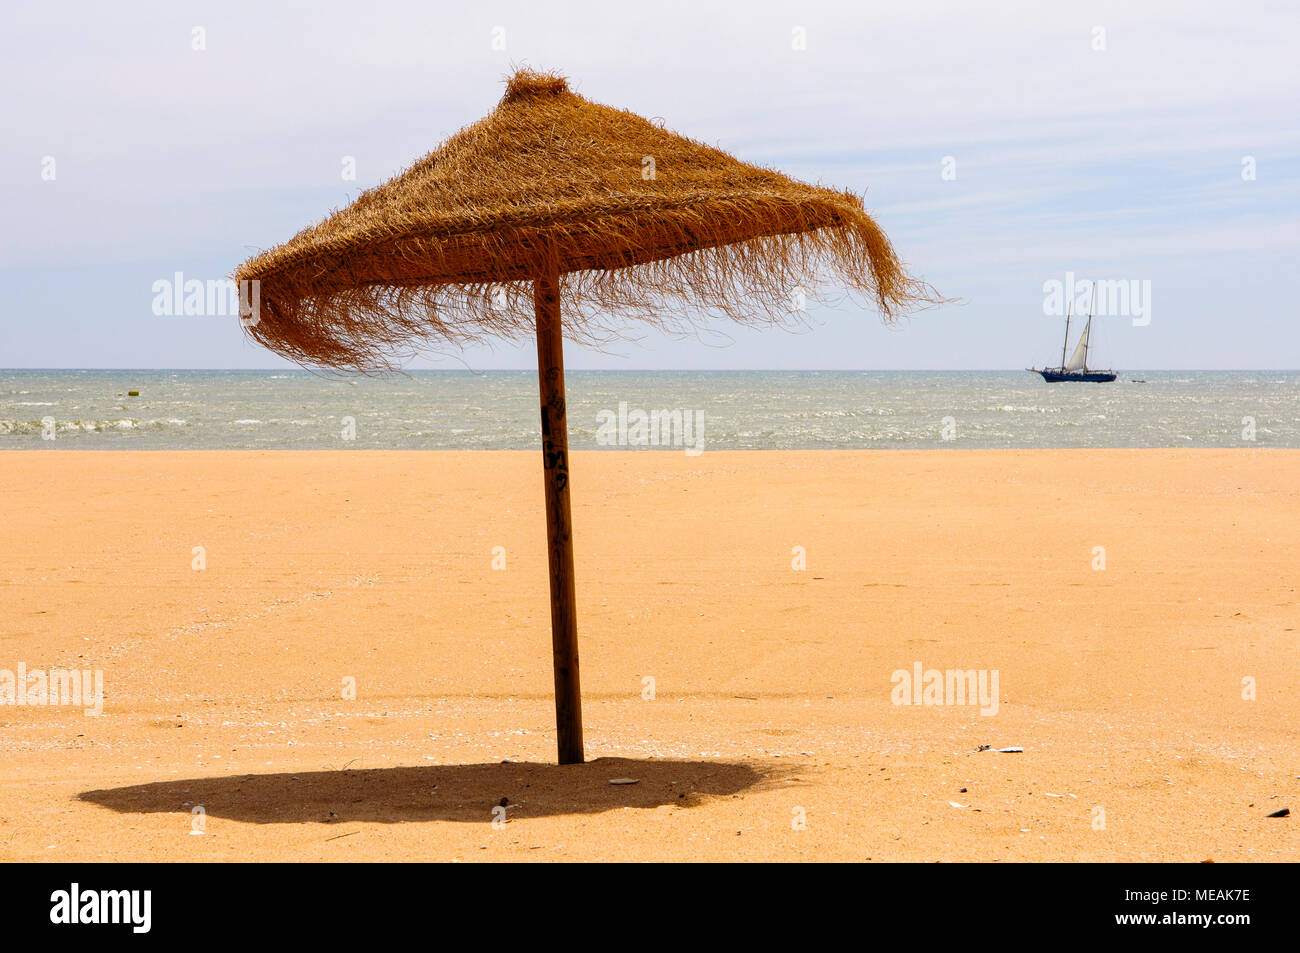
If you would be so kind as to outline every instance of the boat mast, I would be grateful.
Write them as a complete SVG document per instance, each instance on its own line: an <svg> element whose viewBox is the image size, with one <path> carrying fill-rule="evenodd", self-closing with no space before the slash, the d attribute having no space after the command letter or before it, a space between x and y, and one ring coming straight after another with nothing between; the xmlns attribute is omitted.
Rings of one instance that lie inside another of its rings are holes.
<svg viewBox="0 0 1300 953"><path fill-rule="evenodd" d="M1087 362L1088 352L1090 345L1090 328L1095 302L1095 279L1092 285L1092 294L1090 297L1090 307L1088 319L1084 333L1085 337L1084 348L1085 346L1083 371L1087 373Z"/></svg>
<svg viewBox="0 0 1300 953"><path fill-rule="evenodd" d="M1064 371L1066 359L1066 352L1068 345L1068 336L1072 301L1067 304L1067 319L1065 327L1065 335L1063 343L1062 356L1060 364L1060 369Z"/></svg>

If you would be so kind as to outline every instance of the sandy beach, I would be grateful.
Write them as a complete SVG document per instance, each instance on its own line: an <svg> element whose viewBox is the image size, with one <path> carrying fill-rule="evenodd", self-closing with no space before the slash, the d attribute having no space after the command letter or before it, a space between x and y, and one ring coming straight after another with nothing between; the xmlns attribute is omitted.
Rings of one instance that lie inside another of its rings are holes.
<svg viewBox="0 0 1300 953"><path fill-rule="evenodd" d="M0 860L1210 860L1300 860L1298 819L1266 817L1284 806L1300 812L1299 451L1233 450L646 452L574 452L572 470L587 765L556 767L545 536L538 452L7 452L0 457L0 670L86 669L103 673L103 714L47 704L0 705ZM996 673L996 703L899 704L897 672Z"/></svg>

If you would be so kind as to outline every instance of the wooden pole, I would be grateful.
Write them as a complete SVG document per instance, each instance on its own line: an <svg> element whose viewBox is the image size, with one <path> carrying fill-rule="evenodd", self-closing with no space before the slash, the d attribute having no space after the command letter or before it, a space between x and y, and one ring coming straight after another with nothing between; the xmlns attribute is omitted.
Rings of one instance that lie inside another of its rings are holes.
<svg viewBox="0 0 1300 953"><path fill-rule="evenodd" d="M575 764L584 762L571 521L563 351L558 275L556 271L534 282L536 329L538 356L546 513L547 517L553 658L559 764Z"/></svg>

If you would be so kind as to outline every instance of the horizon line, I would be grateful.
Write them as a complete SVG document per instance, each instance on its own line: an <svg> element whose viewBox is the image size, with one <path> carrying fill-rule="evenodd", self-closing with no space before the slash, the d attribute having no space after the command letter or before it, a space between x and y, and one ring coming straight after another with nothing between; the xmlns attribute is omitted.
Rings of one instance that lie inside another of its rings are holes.
<svg viewBox="0 0 1300 953"><path fill-rule="evenodd" d="M220 373L275 373L296 372L318 376L338 373L346 376L369 377L415 373L441 373L536 372L534 367L476 368L408 368L367 372L291 366L280 368L127 367L0 367L0 373L16 372L87 371ZM835 373L1035 373L1033 368L725 368L638 368L566 368L567 373ZM1117 374L1160 372L1240 372L1291 373L1300 372L1300 368L1267 367L1141 367L1125 370L1115 370Z"/></svg>

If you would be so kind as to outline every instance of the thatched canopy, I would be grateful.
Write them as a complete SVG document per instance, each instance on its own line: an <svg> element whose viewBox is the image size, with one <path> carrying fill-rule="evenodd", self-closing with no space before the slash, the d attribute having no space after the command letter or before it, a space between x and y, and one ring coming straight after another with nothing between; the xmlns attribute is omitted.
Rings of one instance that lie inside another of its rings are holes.
<svg viewBox="0 0 1300 953"><path fill-rule="evenodd" d="M682 137L632 113L596 104L572 92L562 77L522 70L511 79L498 108L401 173L277 248L255 255L233 277L260 280L260 320L246 329L258 342L302 364L357 370L384 369L420 347L467 343L487 337L530 338L534 332L533 279L559 272L565 337L582 341L603 340L635 318L663 327L680 327L696 316L725 316L744 323L788 324L802 321L793 301L801 293L812 301L838 291L862 294L888 319L916 303L934 299L932 289L908 276L885 234L853 193L808 185Z"/></svg>

